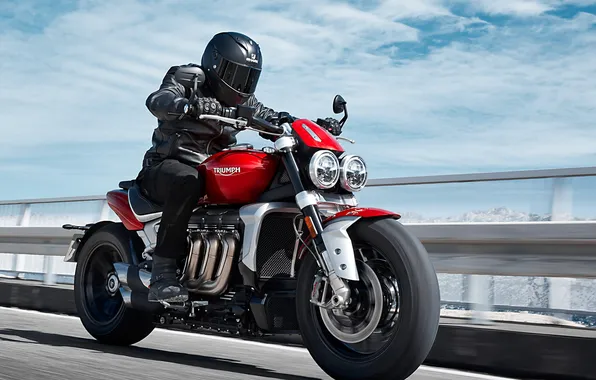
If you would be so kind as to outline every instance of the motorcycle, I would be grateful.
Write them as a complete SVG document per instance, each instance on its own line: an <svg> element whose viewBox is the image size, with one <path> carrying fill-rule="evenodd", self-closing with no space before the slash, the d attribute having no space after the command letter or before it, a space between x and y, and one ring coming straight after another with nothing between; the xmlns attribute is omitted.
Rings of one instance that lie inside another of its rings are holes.
<svg viewBox="0 0 596 380"><path fill-rule="evenodd" d="M179 262L178 276L191 295L185 303L147 301L153 253L163 207L145 197L134 180L120 182L119 188L108 192L105 198L121 222L103 221L83 226L65 225L66 229L76 229L64 261L76 263L74 286L76 306L83 326L99 342L115 345L132 345L146 338L156 326L178 323L200 331L212 331L258 339L265 335L299 334L315 362L330 376L337 379L406 379L421 365L430 351L438 331L440 302L438 280L425 248L399 221L401 215L390 211L359 206L354 194L366 187L368 173L365 161L359 156L347 154L336 137L323 128L324 120L313 121L289 117L276 124L254 117L252 108L239 106L222 115L200 115L201 119L212 119L236 128L275 136L274 144L257 151L251 144L238 144L212 155L197 167L206 184L204 192L188 223L187 253ZM179 82L192 89L192 98L205 76L200 68L189 67L178 70L176 77ZM338 94L333 101L333 113L345 115L339 123L342 129L348 117L346 101Z"/></svg>

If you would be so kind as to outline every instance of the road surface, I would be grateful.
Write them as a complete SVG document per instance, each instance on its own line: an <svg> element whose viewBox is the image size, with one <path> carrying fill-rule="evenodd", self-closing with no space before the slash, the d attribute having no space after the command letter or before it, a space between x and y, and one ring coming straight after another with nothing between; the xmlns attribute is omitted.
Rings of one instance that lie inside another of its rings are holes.
<svg viewBox="0 0 596 380"><path fill-rule="evenodd" d="M157 329L146 339L133 347L110 347L98 344L88 335L77 318L31 311L0 307L0 379L68 380L73 379L95 380L116 379L223 379L275 379L294 380L331 379L316 364L304 348L247 341L224 337L216 337L176 331ZM504 378L423 366L409 379L414 380L496 380Z"/></svg>

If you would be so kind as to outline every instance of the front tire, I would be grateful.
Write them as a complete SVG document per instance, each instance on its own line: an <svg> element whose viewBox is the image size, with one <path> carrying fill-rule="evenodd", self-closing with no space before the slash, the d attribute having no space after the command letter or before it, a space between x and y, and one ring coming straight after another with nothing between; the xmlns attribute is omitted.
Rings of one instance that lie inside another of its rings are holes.
<svg viewBox="0 0 596 380"><path fill-rule="evenodd" d="M306 255L299 271L297 290L297 316L304 344L317 364L329 375L335 379L406 379L424 362L432 347L438 330L440 314L440 293L436 274L423 245L405 229L403 225L394 219L361 220L348 230L354 245L361 281L348 283L356 289L352 294L362 294L365 283L383 284L383 316L372 335L356 344L340 341L337 337L343 332L339 329L332 334L328 328L329 318L322 319L321 309L309 301L315 276L319 269L316 261L310 253ZM373 298L380 299L375 295L358 299L355 305L369 305L368 309L349 311L350 317L356 321L344 331L355 331L368 320L380 320L372 317L375 302L365 302ZM378 279L370 278L371 268ZM370 285L367 289L379 289ZM341 327L343 322L334 322ZM366 331L362 326L360 332Z"/></svg>
<svg viewBox="0 0 596 380"><path fill-rule="evenodd" d="M124 346L135 344L149 335L155 327L151 314L128 308L125 304L114 280L115 271L113 264L117 262L132 264L133 252L130 232L120 223L113 223L103 227L92 235L84 245L77 261L74 283L75 302L80 319L85 329L96 339L101 343Z"/></svg>

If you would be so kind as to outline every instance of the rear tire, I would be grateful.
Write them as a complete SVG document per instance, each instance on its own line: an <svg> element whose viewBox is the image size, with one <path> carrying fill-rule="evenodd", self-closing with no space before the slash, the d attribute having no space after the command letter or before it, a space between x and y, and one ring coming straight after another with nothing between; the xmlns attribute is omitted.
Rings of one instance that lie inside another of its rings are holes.
<svg viewBox="0 0 596 380"><path fill-rule="evenodd" d="M317 364L329 375L335 379L393 379L402 380L408 378L424 362L432 347L438 330L440 314L440 293L436 274L423 245L405 229L403 225L394 219L360 220L348 230L355 247L367 246L383 254L385 265L393 270L394 276L393 284L398 284L399 308L392 323L384 327L384 331L377 330L376 335L356 345L344 343L334 337L324 325L319 308L309 302L315 274L319 269L315 260L310 253L304 259L298 274L297 295L297 316L304 344ZM380 259L367 260L368 265L375 265ZM375 270L376 275L381 279L381 271ZM357 282L350 282L352 287ZM358 260L359 253L355 252ZM384 300L388 300L385 293Z"/></svg>
<svg viewBox="0 0 596 380"><path fill-rule="evenodd" d="M115 272L112 263L121 262L132 264L133 252L130 232L120 223L113 223L103 227L93 234L85 243L80 253L77 263L74 282L75 302L81 322L90 335L102 343L123 346L132 345L146 338L155 328L151 314L136 310L127 308L118 289L110 288L109 281L110 274Z"/></svg>

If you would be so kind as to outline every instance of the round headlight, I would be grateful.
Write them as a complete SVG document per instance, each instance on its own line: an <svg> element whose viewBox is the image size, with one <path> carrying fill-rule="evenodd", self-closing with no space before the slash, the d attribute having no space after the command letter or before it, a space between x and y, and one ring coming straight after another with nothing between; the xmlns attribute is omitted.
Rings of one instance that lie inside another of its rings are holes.
<svg viewBox="0 0 596 380"><path fill-rule="evenodd" d="M311 158L309 166L309 176L314 185L321 189L329 189L336 185L336 184L339 179L340 171L339 160L331 151L321 150L323 151L317 151Z"/></svg>
<svg viewBox="0 0 596 380"><path fill-rule="evenodd" d="M365 163L361 157L352 155L348 155L342 159L341 166L340 184L345 190L354 192L362 190L365 186L367 182L367 169Z"/></svg>

